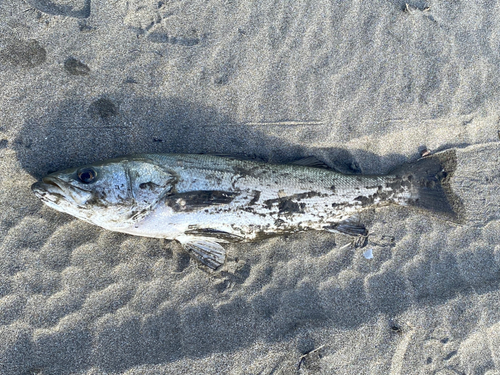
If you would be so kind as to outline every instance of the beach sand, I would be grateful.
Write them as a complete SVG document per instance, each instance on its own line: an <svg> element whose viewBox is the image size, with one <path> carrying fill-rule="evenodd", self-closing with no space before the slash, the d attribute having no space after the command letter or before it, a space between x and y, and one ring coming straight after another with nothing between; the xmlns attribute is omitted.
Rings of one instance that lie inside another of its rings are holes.
<svg viewBox="0 0 500 375"><path fill-rule="evenodd" d="M0 374L456 374L500 374L500 160L499 156L500 42L500 2L494 1L332 0L305 1L171 0L29 0L0 2ZM366 249L353 249L350 237L322 232L310 232L228 247L228 262L219 273L204 272L175 243L112 233L47 208L31 192L30 185L48 172L130 153L172 152L241 154L283 164L312 154L331 166L380 175L403 163L416 160L425 147L433 152L457 147L458 167L451 184L467 209L463 224L454 224L423 212L392 206L365 211L363 221L371 233ZM371 248L372 260L362 255Z"/></svg>

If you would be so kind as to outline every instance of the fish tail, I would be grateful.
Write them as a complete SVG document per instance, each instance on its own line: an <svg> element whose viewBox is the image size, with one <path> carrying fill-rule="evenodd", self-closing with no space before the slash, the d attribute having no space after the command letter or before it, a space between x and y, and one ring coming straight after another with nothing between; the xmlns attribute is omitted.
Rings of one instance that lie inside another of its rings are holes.
<svg viewBox="0 0 500 375"><path fill-rule="evenodd" d="M411 197L408 199L407 204L418 208L430 211L456 222L462 222L464 218L464 209L462 201L454 192L451 187L450 181L456 169L457 165L456 150L448 150L420 159L413 163L407 165L391 173L400 176L411 184Z"/></svg>

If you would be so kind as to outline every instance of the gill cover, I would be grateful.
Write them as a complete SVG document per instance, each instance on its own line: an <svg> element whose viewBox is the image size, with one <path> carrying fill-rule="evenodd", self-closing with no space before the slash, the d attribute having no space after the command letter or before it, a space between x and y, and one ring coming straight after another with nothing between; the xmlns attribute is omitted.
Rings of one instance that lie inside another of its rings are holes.
<svg viewBox="0 0 500 375"><path fill-rule="evenodd" d="M175 184L178 180L176 174L172 171L149 161L132 160L127 162L124 168L129 182L130 192L133 203L133 209L130 213L130 218L134 223L148 214L164 196L175 190Z"/></svg>

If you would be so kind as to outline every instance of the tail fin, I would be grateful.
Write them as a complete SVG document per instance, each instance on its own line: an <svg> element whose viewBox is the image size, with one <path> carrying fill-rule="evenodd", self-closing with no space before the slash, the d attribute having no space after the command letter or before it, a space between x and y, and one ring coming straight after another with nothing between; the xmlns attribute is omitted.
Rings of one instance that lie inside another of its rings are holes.
<svg viewBox="0 0 500 375"><path fill-rule="evenodd" d="M410 181L413 192L412 197L408 200L408 204L422 209L429 210L456 222L462 222L464 219L464 211L463 204L460 199L452 190L450 184L450 180L456 169L457 163L455 150L448 150L420 159L414 163L409 164L392 172L394 174Z"/></svg>

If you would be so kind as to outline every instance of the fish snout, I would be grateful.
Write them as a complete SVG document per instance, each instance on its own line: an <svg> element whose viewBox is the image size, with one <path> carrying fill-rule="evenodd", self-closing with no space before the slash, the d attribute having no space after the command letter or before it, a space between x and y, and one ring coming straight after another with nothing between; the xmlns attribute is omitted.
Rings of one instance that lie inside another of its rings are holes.
<svg viewBox="0 0 500 375"><path fill-rule="evenodd" d="M43 197L45 195L46 191L43 186L43 182L39 181L31 185L31 189L35 195L39 198Z"/></svg>
<svg viewBox="0 0 500 375"><path fill-rule="evenodd" d="M35 195L35 196L45 202L49 201L52 202L57 202L61 198L65 196L65 192L63 187L57 183L57 179L49 177L46 177L39 181L32 184L31 189Z"/></svg>
<svg viewBox="0 0 500 375"><path fill-rule="evenodd" d="M64 183L58 179L54 177L44 177L42 180L35 183L31 187L35 194L38 192L53 193L60 194L65 190L64 187Z"/></svg>

